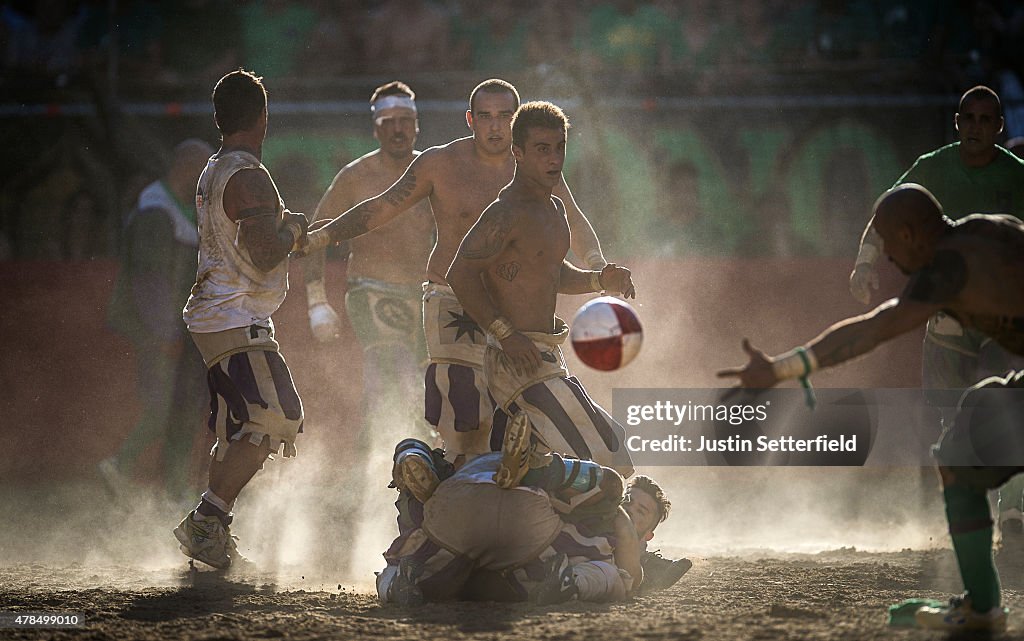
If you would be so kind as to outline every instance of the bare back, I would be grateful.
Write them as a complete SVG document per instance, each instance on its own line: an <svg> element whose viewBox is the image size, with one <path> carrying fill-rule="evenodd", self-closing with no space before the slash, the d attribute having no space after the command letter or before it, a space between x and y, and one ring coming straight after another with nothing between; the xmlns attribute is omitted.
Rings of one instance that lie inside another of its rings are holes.
<svg viewBox="0 0 1024 641"><path fill-rule="evenodd" d="M569 248L570 235L563 204L556 196L543 201L520 198L505 189L480 218L480 235L467 239L466 256L470 258L493 253L483 277L484 285L498 309L520 331L552 332L554 328L554 314L561 267Z"/></svg>
<svg viewBox="0 0 1024 641"><path fill-rule="evenodd" d="M465 137L423 153L431 155L422 159L421 163L433 186L429 199L437 231L437 239L428 261L427 274L430 281L446 284L445 276L465 235L480 217L481 213L494 201L499 191L512 180L515 170L515 162L511 153L500 165L480 161L472 137Z"/></svg>
<svg viewBox="0 0 1024 641"><path fill-rule="evenodd" d="M392 283L418 285L423 279L423 267L430 252L433 223L427 203L422 201L413 205L388 224L348 241L350 249L347 275L351 278L365 277ZM365 155L340 170L316 209L316 220L344 210L384 191L394 183L406 170L405 166L397 165L378 149Z"/></svg>
<svg viewBox="0 0 1024 641"><path fill-rule="evenodd" d="M975 327L1009 350L1024 355L1024 224L1010 217L976 215L963 219L937 247L935 265L946 272L942 281L962 284L957 292L951 292L946 308L966 326Z"/></svg>

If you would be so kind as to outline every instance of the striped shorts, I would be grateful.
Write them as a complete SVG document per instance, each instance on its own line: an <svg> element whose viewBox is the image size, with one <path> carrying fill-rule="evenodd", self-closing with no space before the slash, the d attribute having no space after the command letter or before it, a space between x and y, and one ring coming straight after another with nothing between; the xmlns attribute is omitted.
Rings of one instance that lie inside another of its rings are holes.
<svg viewBox="0 0 1024 641"><path fill-rule="evenodd" d="M246 349L225 350L229 355L210 359L207 377L211 400L208 426L217 436L216 457L221 461L229 443L247 436L253 444L259 444L265 437L269 437L271 450L276 453L284 445L284 456L295 456L295 436L303 430L303 407L285 360L277 350L277 344L273 337L273 328L254 326L210 334L192 333L193 338L204 357L213 351L222 351L227 343L250 342Z"/></svg>
<svg viewBox="0 0 1024 641"><path fill-rule="evenodd" d="M423 327L430 363L425 374L425 418L437 431L443 440L447 459L452 461L461 454L480 454L490 451L488 440L495 403L488 390L482 371L486 339L483 330L472 320L459 303L450 287L428 282L423 285Z"/></svg>

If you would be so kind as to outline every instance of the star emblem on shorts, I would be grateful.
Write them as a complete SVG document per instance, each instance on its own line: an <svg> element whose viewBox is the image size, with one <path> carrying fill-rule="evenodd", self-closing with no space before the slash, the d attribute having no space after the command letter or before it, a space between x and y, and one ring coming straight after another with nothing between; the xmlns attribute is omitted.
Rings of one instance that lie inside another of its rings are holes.
<svg viewBox="0 0 1024 641"><path fill-rule="evenodd" d="M456 329L455 343L464 335L468 335L472 343L476 343L476 333L480 333L482 338L483 332L479 325L467 314L453 311L447 311L454 318L444 327Z"/></svg>

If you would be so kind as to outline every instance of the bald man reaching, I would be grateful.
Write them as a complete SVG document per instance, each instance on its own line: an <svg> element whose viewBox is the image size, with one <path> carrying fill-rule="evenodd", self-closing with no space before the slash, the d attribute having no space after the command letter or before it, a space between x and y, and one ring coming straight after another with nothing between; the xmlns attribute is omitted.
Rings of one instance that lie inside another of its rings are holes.
<svg viewBox="0 0 1024 641"><path fill-rule="evenodd" d="M744 339L743 346L750 359L745 367L721 370L719 377L736 377L743 388L768 388L785 379L804 378L817 368L833 366L866 353L882 343L921 326L938 311L950 315L966 327L980 330L1013 354L1024 354L1024 223L1012 216L975 214L954 222L944 216L940 204L929 191L917 184L903 184L885 193L876 203L871 224L882 240L884 254L911 279L900 296L876 307L869 313L837 322L807 344L771 358ZM1001 606L1000 582L992 558L992 519L985 491L996 488L1024 470L1024 406L1019 389L1024 387L1024 371L985 379L968 389L962 398L953 424L945 429L933 451L937 458L952 541L966 592L941 608L923 607L915 613L920 627L947 630L1004 630L1007 610Z"/></svg>

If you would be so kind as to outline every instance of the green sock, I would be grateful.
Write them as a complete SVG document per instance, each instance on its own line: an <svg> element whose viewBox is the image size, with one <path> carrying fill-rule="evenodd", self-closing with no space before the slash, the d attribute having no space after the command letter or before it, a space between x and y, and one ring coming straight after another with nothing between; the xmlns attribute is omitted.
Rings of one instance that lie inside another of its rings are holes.
<svg viewBox="0 0 1024 641"><path fill-rule="evenodd" d="M984 613L1001 604L999 579L992 556L992 532L991 516L985 492L964 485L954 484L943 490L954 550L967 595L971 598L973 610Z"/></svg>

